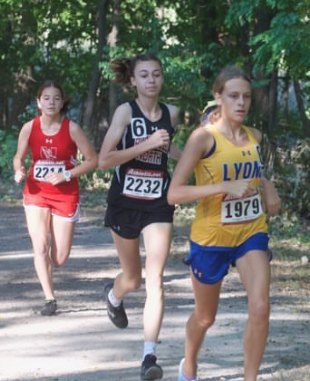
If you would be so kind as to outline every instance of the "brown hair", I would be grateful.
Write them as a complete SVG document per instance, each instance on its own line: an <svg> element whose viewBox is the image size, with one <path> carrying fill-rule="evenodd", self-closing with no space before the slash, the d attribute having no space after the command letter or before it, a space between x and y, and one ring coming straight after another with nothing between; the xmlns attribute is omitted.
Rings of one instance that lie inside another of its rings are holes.
<svg viewBox="0 0 310 381"><path fill-rule="evenodd" d="M212 91L214 97L216 93L220 94L223 92L224 88L226 82L232 79L239 79L239 78L243 79L251 84L251 80L249 75L242 69L238 67L234 66L227 66L223 68L216 78L213 84ZM212 124L219 120L221 116L221 110L219 106L218 106L208 114L208 121Z"/></svg>
<svg viewBox="0 0 310 381"><path fill-rule="evenodd" d="M37 99L41 99L40 98L43 92L46 88L53 87L59 90L62 98L64 102L63 106L60 112L62 113L66 113L68 109L68 107L70 100L69 98L65 97L64 92L61 86L56 82L48 79L49 80L45 80L44 82L39 88L37 92Z"/></svg>
<svg viewBox="0 0 310 381"><path fill-rule="evenodd" d="M154 61L158 62L162 70L162 64L159 58L152 54L142 54L130 59L126 58L122 58L112 61L111 66L112 71L115 73L115 82L119 84L126 85L130 85L130 78L134 76L134 72L136 65L140 62L150 61Z"/></svg>

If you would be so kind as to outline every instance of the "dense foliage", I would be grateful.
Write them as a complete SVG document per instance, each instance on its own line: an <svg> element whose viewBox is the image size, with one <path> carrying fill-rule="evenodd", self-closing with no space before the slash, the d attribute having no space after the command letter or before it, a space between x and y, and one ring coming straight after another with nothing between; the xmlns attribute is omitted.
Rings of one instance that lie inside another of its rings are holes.
<svg viewBox="0 0 310 381"><path fill-rule="evenodd" d="M267 168L277 182L285 201L286 213L297 212L310 217L310 192L306 185L309 178L308 152L310 132L309 82L310 64L309 58L310 48L310 0L242 0L238 1L220 0L73 0L69 2L62 0L45 1L33 0L22 2L15 0L1 0L0 5L0 139L1 148L0 177L11 176L11 160L15 148L18 132L23 122L36 113L35 104L36 88L47 77L60 81L71 98L71 116L84 127L98 149L109 123L110 118L117 104L133 95L120 87L113 85L113 77L109 69L111 59L122 56L132 56L138 53L149 51L159 55L163 62L165 70L165 86L162 99L181 107L181 127L176 137L177 143L183 146L188 134L199 122L200 114L205 104L211 97L211 84L218 71L226 64L235 63L244 67L252 76L255 89L252 110L248 123L262 129L272 149L266 150Z"/></svg>

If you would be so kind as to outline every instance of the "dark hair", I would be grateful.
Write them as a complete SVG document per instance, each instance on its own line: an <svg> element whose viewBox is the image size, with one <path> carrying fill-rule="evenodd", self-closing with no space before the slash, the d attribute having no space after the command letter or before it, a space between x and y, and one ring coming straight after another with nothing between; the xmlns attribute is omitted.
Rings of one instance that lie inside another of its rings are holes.
<svg viewBox="0 0 310 381"><path fill-rule="evenodd" d="M115 75L115 82L119 84L126 85L130 85L130 78L133 77L135 68L138 63L142 61L142 62L149 61L154 61L158 62L162 70L162 63L158 57L152 54L141 54L131 59L125 58L116 59L111 62L111 68Z"/></svg>
<svg viewBox="0 0 310 381"><path fill-rule="evenodd" d="M49 80L45 80L44 82L39 88L37 92L37 99L41 99L40 98L43 92L46 88L53 87L59 90L62 98L64 102L63 106L60 112L62 113L66 113L68 109L68 107L70 100L69 98L65 97L64 92L61 86L56 82L48 79Z"/></svg>
<svg viewBox="0 0 310 381"><path fill-rule="evenodd" d="M236 66L225 66L221 71L216 78L213 84L212 91L214 97L216 93L220 94L223 92L224 88L226 82L232 79L239 79L239 78L243 79L251 84L251 80L249 75L242 69ZM207 122L214 123L221 117L221 110L219 105L212 110L208 112L207 118Z"/></svg>

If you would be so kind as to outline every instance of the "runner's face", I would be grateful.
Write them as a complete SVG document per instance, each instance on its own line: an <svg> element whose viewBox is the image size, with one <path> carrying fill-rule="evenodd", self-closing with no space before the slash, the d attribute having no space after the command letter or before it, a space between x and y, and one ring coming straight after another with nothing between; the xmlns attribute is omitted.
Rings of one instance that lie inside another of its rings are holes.
<svg viewBox="0 0 310 381"><path fill-rule="evenodd" d="M222 117L226 118L233 122L242 123L246 117L248 113L250 107L251 101L251 88L249 82L241 78L236 78L227 81L221 94L216 93L215 97L218 103L221 107L221 113Z"/></svg>
<svg viewBox="0 0 310 381"><path fill-rule="evenodd" d="M41 95L40 97L37 101L38 106L41 110L43 115L44 114L50 116L54 116L60 113L61 110L63 106L63 101L62 96L60 90L54 87L48 87L43 90Z"/></svg>
<svg viewBox="0 0 310 381"><path fill-rule="evenodd" d="M154 97L158 96L161 90L163 83L163 79L162 70L160 64L156 61L151 60L149 61L138 61L135 68L133 77L131 77L131 84L136 87L137 91L139 95L143 95L149 97Z"/></svg>

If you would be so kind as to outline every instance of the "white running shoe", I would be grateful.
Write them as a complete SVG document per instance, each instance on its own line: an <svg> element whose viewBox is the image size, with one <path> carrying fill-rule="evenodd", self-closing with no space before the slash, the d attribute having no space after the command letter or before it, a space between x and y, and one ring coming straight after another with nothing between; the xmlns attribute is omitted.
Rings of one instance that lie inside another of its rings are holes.
<svg viewBox="0 0 310 381"><path fill-rule="evenodd" d="M183 358L180 362L179 366L178 377L177 381L189 381L187 380L183 377L183 366L185 359ZM190 381L199 381L197 380L199 379L195 378Z"/></svg>

